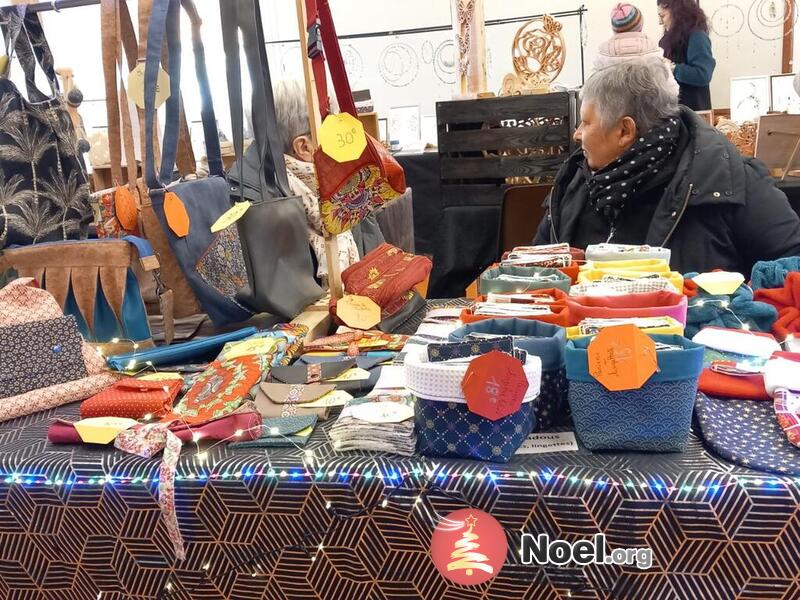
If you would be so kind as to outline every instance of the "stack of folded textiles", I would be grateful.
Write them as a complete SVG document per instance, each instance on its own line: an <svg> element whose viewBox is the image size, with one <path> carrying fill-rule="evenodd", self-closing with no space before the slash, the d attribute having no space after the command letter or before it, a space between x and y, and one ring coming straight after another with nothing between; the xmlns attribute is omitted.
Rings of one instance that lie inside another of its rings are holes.
<svg viewBox="0 0 800 600"><path fill-rule="evenodd" d="M668 280L675 290L683 290L683 278L681 274L670 270L669 263L663 259L634 259L630 260L598 261L589 261L581 267L577 282L579 284L584 284L601 281L611 282L616 281L632 281L650 278L655 279L660 278Z"/></svg>
<svg viewBox="0 0 800 600"><path fill-rule="evenodd" d="M601 319L589 318L582 320L577 326L567 327L567 340L596 335L603 328L622 325L631 324L648 334L683 335L684 327L680 322L673 318L666 316L662 317L622 318Z"/></svg>
<svg viewBox="0 0 800 600"><path fill-rule="evenodd" d="M497 293L491 292L484 296L480 296L470 305L461 312L460 319L463 323L471 323L487 319L515 317L525 319L537 320L548 323L565 326L568 322L566 301L567 295L562 289L549 288L525 293Z"/></svg>

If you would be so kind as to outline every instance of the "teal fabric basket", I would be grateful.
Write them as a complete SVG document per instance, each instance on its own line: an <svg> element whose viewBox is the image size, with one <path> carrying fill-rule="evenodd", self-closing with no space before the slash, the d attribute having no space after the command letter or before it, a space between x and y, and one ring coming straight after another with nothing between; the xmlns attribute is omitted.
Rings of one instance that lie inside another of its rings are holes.
<svg viewBox="0 0 800 600"><path fill-rule="evenodd" d="M680 346L682 350L657 350L658 371L653 374L640 389L617 392L609 391L589 373L587 348L592 338L583 338L568 342L566 349L566 367L569 384L568 398L577 434L589 450L626 450L656 452L678 452L686 449L699 377L703 367L704 347L680 336L670 335L650 335L655 341Z"/></svg>
<svg viewBox="0 0 800 600"><path fill-rule="evenodd" d="M513 336L513 345L541 359L542 366L541 392L537 403L532 403L532 408L535 412L535 432L546 430L565 421L569 413L565 367L565 347L566 343L565 328L532 320L513 318L486 319L485 320L463 326L450 334L450 342L460 342L473 333Z"/></svg>
<svg viewBox="0 0 800 600"><path fill-rule="evenodd" d="M536 267L498 266L488 269L481 275L478 284L479 294L485 295L491 292L496 293L519 293L541 289L554 288L569 292L572 282L568 276L557 269ZM502 275L527 278L527 281L505 281L498 278Z"/></svg>

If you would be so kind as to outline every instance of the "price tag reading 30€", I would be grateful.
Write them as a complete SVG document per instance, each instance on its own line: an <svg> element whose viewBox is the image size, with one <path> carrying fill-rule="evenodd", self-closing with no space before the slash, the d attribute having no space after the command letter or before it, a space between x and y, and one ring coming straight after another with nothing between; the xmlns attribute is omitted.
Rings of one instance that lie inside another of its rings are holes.
<svg viewBox="0 0 800 600"><path fill-rule="evenodd" d="M348 113L328 115L320 128L319 137L322 151L337 162L345 162L358 159L366 148L367 140L363 125L360 121Z"/></svg>

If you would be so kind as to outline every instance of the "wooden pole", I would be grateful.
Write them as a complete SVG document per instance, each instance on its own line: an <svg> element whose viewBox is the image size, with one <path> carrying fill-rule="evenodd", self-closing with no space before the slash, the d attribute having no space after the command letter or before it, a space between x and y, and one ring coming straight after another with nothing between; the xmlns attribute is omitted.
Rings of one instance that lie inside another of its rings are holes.
<svg viewBox="0 0 800 600"><path fill-rule="evenodd" d="M451 0L452 25L454 30L456 54L458 58L458 78L460 94L477 94L488 90L488 82L486 60L485 18L484 0Z"/></svg>
<svg viewBox="0 0 800 600"><path fill-rule="evenodd" d="M782 73L786 74L795 72L793 65L794 41L794 27L797 8L796 5L796 0L789 0L785 4L785 9L784 28L782 52Z"/></svg>
<svg viewBox="0 0 800 600"><path fill-rule="evenodd" d="M311 137L315 146L319 146L319 130L321 123L319 104L311 61L308 56L307 45L308 41L307 26L307 14L304 0L296 0L296 4L301 58L303 66ZM339 257L338 237L326 234L325 238L327 271L331 297L337 299L343 297L343 287Z"/></svg>

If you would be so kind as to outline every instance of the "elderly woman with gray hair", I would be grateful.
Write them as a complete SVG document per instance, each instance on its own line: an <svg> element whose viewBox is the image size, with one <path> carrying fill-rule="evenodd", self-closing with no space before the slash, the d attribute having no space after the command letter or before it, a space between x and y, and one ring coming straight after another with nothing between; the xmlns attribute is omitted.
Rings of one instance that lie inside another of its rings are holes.
<svg viewBox="0 0 800 600"><path fill-rule="evenodd" d="M692 110L680 106L670 70L662 61L639 60L617 64L596 72L582 89L581 122L573 138L583 146L567 160L558 173L548 201L548 212L534 239L535 244L566 242L581 248L603 242L667 246L672 249L672 267L681 272L706 271L718 268L749 274L754 262L800 254L800 220L761 162L741 156L734 146L721 134L701 120Z"/></svg>

